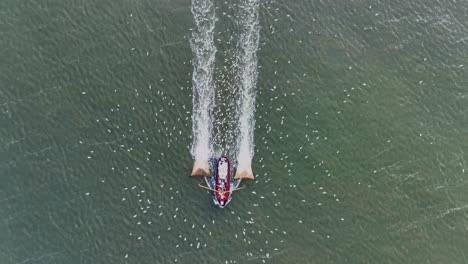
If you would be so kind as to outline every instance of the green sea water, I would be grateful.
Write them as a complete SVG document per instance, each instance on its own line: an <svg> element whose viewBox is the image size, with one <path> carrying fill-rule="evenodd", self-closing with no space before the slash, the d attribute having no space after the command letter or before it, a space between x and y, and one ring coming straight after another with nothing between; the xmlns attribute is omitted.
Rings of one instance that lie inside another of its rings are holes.
<svg viewBox="0 0 468 264"><path fill-rule="evenodd" d="M0 6L0 264L61 263L439 263L468 263L468 257L468 1L378 0L360 1L262 0L259 8L260 26L253 168L257 178L243 190L233 193L233 200L226 209L215 208L208 192L197 187L199 180L188 177L192 166L192 52L189 41L194 25L189 0L76 0L2 0ZM216 2L216 79L218 94L228 91L233 80L228 68L238 36L235 14L240 0ZM222 100L237 99L229 95Z"/></svg>

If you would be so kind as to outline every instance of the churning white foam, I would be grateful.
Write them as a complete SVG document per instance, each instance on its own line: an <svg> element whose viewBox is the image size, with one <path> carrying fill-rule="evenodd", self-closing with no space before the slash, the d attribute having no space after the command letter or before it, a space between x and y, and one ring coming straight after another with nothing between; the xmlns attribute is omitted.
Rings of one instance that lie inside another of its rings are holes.
<svg viewBox="0 0 468 264"><path fill-rule="evenodd" d="M240 38L238 44L238 54L237 58L238 72L237 78L239 83L238 110L238 118L239 131L238 144L238 152L237 157L239 166L250 164L254 153L254 131L255 121L254 117L255 109L255 91L258 73L257 68L258 59L256 53L258 49L259 41L259 32L260 30L258 8L259 10L259 0L243 0L239 7L240 9L239 24L241 28Z"/></svg>
<svg viewBox="0 0 468 264"><path fill-rule="evenodd" d="M215 15L215 8L212 0L192 0L191 11L193 15L196 27L192 32L191 45L192 51L194 55L192 62L193 66L193 74L192 78L193 86L193 112L192 117L193 141L191 153L195 160L207 160L211 157L212 149L211 143L212 123L211 119L215 93L215 89L213 77L214 72L216 48L214 42L214 32L216 16Z"/></svg>
<svg viewBox="0 0 468 264"><path fill-rule="evenodd" d="M237 21L240 33L236 48L236 55L232 63L235 67L235 88L226 94L226 98L235 100L235 113L229 113L237 118L235 126L228 126L234 131L227 131L228 135L223 135L224 139L237 138L236 155L239 166L250 164L254 153L254 131L255 121L254 117L255 109L255 91L257 80L257 52L259 44L259 33L260 29L258 12L259 6L259 0L240 0ZM212 119L215 99L215 86L214 77L216 48L214 42L214 31L216 18L213 0L192 0L192 12L196 27L192 33L191 46L194 55L193 62L193 113L192 117L193 125L193 134L192 155L195 160L206 160L213 157L213 149L224 149L225 145L213 147L213 123ZM224 118L217 123L223 123L229 119ZM223 140L218 143L226 144L229 140ZM220 153L225 156L228 153Z"/></svg>

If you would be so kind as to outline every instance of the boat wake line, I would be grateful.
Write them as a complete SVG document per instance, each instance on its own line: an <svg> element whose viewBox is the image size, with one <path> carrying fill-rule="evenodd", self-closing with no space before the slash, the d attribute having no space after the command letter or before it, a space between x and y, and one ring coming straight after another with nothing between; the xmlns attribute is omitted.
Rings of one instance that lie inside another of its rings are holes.
<svg viewBox="0 0 468 264"><path fill-rule="evenodd" d="M191 153L195 163L191 175L211 176L209 161L214 158L213 113L216 91L216 84L214 80L216 49L214 41L216 14L213 0L192 0L191 10L195 21L195 25L190 42L193 55L193 73L192 77L193 107L192 122L193 138ZM234 78L238 89L234 116L236 117L236 128L228 132L233 134L237 141L235 152L237 160L237 168L234 179L254 179L251 165L254 153L255 99L256 94L255 90L258 75L257 68L258 61L256 53L258 49L260 28L258 11L259 7L259 0L240 0L238 22L240 33L236 48L236 55L234 64L236 73Z"/></svg>

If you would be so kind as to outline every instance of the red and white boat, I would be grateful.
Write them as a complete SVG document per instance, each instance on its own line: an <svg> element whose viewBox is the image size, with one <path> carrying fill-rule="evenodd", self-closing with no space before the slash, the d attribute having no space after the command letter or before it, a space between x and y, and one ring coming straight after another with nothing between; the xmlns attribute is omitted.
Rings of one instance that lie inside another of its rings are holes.
<svg viewBox="0 0 468 264"><path fill-rule="evenodd" d="M236 191L244 188L245 186L239 188L242 179L254 179L254 177L249 163L243 166L235 168L231 168L231 161L225 156L223 156L217 160L213 160L210 162L206 161L195 160L194 166L192 172L192 176L204 176L206 186L199 184L199 187L209 190L213 192L213 202L221 208L224 208L231 200L233 191ZM210 168L216 166L216 171L212 176ZM237 174L231 178L231 172L235 170Z"/></svg>
<svg viewBox="0 0 468 264"><path fill-rule="evenodd" d="M230 160L226 157L222 157L218 159L217 165L217 169L215 178L214 195L214 202L221 208L225 207L230 200L231 196L231 187L230 164Z"/></svg>

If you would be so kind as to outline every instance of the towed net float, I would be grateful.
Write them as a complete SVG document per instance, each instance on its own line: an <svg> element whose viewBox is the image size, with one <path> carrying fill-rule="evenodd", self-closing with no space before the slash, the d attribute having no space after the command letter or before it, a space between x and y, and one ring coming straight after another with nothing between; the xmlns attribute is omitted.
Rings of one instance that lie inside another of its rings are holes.
<svg viewBox="0 0 468 264"><path fill-rule="evenodd" d="M207 177L211 176L210 171L208 160L195 160L192 171L191 176L198 176Z"/></svg>
<svg viewBox="0 0 468 264"><path fill-rule="evenodd" d="M191 176L196 176L209 177L211 176L209 163L208 160L195 160L192 171ZM249 162L244 165L245 164L239 164L236 170L235 174L234 179L238 180L241 179L250 179L254 181L255 177L252 171L251 164L250 162Z"/></svg>
<svg viewBox="0 0 468 264"><path fill-rule="evenodd" d="M253 180L255 179L254 175L252 171L251 164L250 162L247 162L244 164L240 162L239 163L237 167L236 172L234 179L249 179Z"/></svg>

